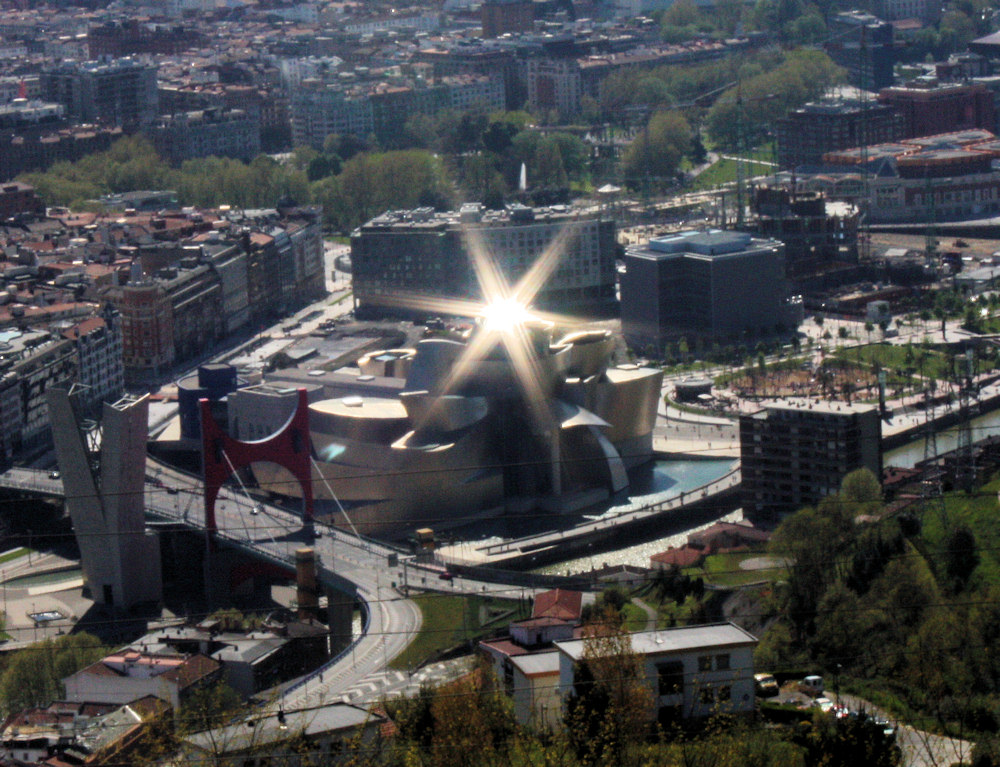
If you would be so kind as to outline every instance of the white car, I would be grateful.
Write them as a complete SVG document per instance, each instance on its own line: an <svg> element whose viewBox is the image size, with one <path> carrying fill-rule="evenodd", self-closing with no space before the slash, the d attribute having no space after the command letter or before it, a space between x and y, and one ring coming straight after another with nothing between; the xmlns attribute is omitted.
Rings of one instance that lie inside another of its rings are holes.
<svg viewBox="0 0 1000 767"><path fill-rule="evenodd" d="M824 713L830 713L834 708L834 702L828 698L822 696L814 699L812 703L812 707L818 707Z"/></svg>

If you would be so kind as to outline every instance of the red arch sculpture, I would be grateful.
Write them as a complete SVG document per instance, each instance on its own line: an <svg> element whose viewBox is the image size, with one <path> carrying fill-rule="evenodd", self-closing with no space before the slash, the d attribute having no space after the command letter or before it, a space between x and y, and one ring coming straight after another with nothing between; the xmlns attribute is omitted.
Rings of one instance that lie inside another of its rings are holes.
<svg viewBox="0 0 1000 767"><path fill-rule="evenodd" d="M206 529L216 532L215 504L221 487L233 472L258 461L268 461L279 464L290 471L298 480L302 488L304 504L304 521L313 521L313 498L307 392L300 387L296 409L282 429L265 439L247 442L234 439L224 432L211 413L210 401L205 398L200 400L204 483L205 517Z"/></svg>

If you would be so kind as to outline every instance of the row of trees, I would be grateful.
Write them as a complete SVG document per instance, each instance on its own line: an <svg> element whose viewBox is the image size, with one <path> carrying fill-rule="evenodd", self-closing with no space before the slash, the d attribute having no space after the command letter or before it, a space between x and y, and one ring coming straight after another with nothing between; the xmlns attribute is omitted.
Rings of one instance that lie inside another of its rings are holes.
<svg viewBox="0 0 1000 767"><path fill-rule="evenodd" d="M723 0L714 4L711 12L703 10L692 0L678 0L659 15L662 38L669 42L680 42L698 37L726 38L744 30L756 30L776 36L780 42L787 46L820 44L834 37L827 23L832 14L843 9L830 0L759 0L751 6L732 0ZM936 24L926 26L912 35L898 51L900 59L906 61L922 61L928 55L939 61L952 53L964 51L971 40L992 31L994 7L987 0L960 0L950 3Z"/></svg>

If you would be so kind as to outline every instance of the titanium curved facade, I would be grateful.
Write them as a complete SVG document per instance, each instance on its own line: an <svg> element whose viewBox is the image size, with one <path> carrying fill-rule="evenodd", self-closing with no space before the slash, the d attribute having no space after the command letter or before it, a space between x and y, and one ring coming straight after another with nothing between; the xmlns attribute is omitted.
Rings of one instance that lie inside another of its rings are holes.
<svg viewBox="0 0 1000 767"><path fill-rule="evenodd" d="M341 373L335 398L327 396L322 378L313 378L309 414L314 464L315 498L340 501L361 533L393 537L415 527L448 525L449 520L542 508L557 511L575 510L627 489L627 470L652 459L652 432L662 380L661 371L629 365L611 366L614 338L606 331L579 331L553 342L551 325L533 320L518 327L526 351L516 366L501 343L475 356L476 340L426 339L412 349L367 354L354 393L344 394ZM258 438L288 413L294 402L293 389L276 389L273 383L241 390L230 402L231 433ZM253 466L258 483L269 491L293 497L299 494L298 482L274 463L258 463ZM406 361L404 378L395 396L372 386L372 362L380 358ZM523 385L525 367L530 371L531 386Z"/></svg>

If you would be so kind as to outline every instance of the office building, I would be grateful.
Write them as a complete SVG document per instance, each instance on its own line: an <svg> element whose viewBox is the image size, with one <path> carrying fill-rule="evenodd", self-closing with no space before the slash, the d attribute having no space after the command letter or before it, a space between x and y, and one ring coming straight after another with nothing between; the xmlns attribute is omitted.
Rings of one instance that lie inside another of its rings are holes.
<svg viewBox="0 0 1000 767"><path fill-rule="evenodd" d="M902 115L903 134L897 138L912 138L974 129L997 130L997 122L994 95L985 85L977 83L943 84L911 84L906 86L885 88L878 95L878 102L892 107Z"/></svg>
<svg viewBox="0 0 1000 767"><path fill-rule="evenodd" d="M905 122L902 114L890 105L876 102L874 98L867 103L856 99L834 99L812 102L788 114L776 122L778 162L782 168L795 168L802 165L818 165L826 152L863 145L896 141L904 136Z"/></svg>
<svg viewBox="0 0 1000 767"><path fill-rule="evenodd" d="M847 70L848 82L856 87L867 90L875 90L891 86L894 80L894 68L896 60L895 31L892 25L873 15L862 11L848 11L833 15L829 23L830 37L822 48L837 64Z"/></svg>
<svg viewBox="0 0 1000 767"><path fill-rule="evenodd" d="M665 342L671 339L699 336L716 341L735 340L772 333L787 322L784 246L779 241L757 239L744 232L712 230L683 232L654 239L645 244L627 248L624 255L625 273L620 277L622 332L630 345L654 356L662 354Z"/></svg>
<svg viewBox="0 0 1000 767"><path fill-rule="evenodd" d="M398 308L400 297L432 296L482 299L469 253L471 247L483 247L511 285L515 284L550 246L563 250L558 265L536 295L536 308L596 313L606 312L615 303L615 222L560 206L552 208L513 208L502 211L489 211L474 203L463 207L461 212L438 213L428 208L405 211L390 211L364 224L352 234L352 261L355 308L364 314L374 315Z"/></svg>
<svg viewBox="0 0 1000 767"><path fill-rule="evenodd" d="M481 6L481 12L482 34L484 38L495 38L507 33L522 33L531 31L534 23L534 3L530 0L485 0Z"/></svg>
<svg viewBox="0 0 1000 767"><path fill-rule="evenodd" d="M740 442L743 513L756 522L777 522L785 515L816 503L839 490L843 477L855 470L867 467L877 478L882 476L881 423L877 409L870 405L838 403L834 404L815 400L796 405L773 405L740 417Z"/></svg>

